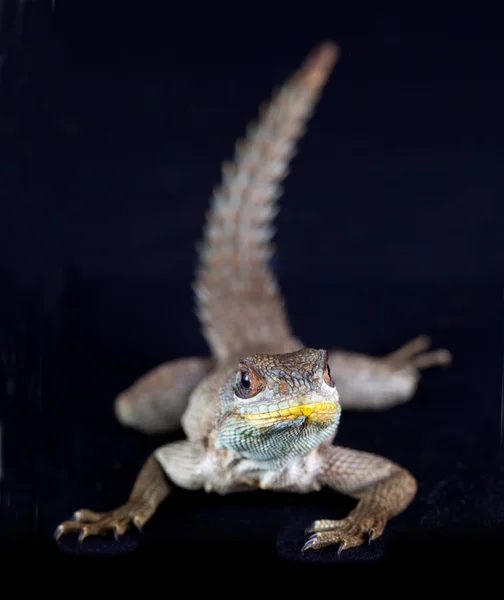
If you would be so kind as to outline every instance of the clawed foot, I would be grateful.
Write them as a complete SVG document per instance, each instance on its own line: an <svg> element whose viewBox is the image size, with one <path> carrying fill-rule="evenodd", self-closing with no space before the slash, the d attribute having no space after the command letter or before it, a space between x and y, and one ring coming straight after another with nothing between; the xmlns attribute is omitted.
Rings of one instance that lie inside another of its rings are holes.
<svg viewBox="0 0 504 600"><path fill-rule="evenodd" d="M435 366L447 366L451 364L452 360L451 353L445 349L441 349L428 351L431 345L430 337L422 335L415 338L393 353L386 357L387 362L400 363L408 363L420 370Z"/></svg>
<svg viewBox="0 0 504 600"><path fill-rule="evenodd" d="M307 549L319 549L331 545L339 544L338 554L347 549L359 546L366 541L372 541L381 536L385 528L387 521L386 517L379 511L373 511L356 518L350 515L341 520L318 520L313 522L312 525L305 530L305 534L311 534L302 549L303 554Z"/></svg>
<svg viewBox="0 0 504 600"><path fill-rule="evenodd" d="M142 510L140 506L129 503L127 503L112 511L103 513L96 512L86 509L81 509L75 512L72 520L62 522L57 528L54 534L56 541L60 539L62 535L73 532L79 532L79 542L82 543L85 538L91 535L104 535L113 532L116 539L123 534L133 525L140 530L148 518Z"/></svg>

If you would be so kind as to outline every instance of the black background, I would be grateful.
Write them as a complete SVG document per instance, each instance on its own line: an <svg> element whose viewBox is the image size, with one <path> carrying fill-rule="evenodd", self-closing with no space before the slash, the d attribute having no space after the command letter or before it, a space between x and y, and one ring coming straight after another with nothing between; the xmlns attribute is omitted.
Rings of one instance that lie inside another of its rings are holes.
<svg viewBox="0 0 504 600"><path fill-rule="evenodd" d="M295 332L308 346L345 348L376 354L387 353L419 333L431 334L436 346L453 350L453 367L428 372L413 403L378 415L343 415L339 442L386 455L410 468L420 481L419 495L410 509L391 523L382 541L343 555L339 562L395 563L421 556L440 562L448 556L473 562L504 533L501 418L504 178L502 48L497 11L479 4L471 10L447 5L384 9L371 3L300 4L296 7L248 4L225 8L202 3L173 7L167 3L29 2L22 16L8 10L17 3L5 3L2 37L4 57L0 87L0 179L2 186L0 224L2 383L1 405L3 478L0 482L0 538L9 556L43 556L72 566L92 555L122 554L118 562L169 555L172 566L196 559L204 563L297 565L337 561L334 548L300 557L304 526L317 516L340 517L353 504L330 493L296 497L263 493L221 497L178 491L164 504L142 535L128 534L122 541L86 539L82 551L71 537L56 546L50 537L55 525L81 506L105 510L124 502L137 471L150 451L173 437L149 438L121 428L112 415L112 398L146 370L168 359L208 352L192 310L192 275L209 195L220 177L220 163L232 155L234 141L256 115L257 108L320 40L333 39L341 45L342 56L293 163L281 202L274 266L284 292Z"/></svg>

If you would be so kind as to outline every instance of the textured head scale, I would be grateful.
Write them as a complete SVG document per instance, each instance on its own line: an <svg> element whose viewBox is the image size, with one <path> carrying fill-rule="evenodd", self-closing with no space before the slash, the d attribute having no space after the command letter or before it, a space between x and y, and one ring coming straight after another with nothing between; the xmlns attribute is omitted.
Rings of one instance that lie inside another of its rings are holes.
<svg viewBox="0 0 504 600"><path fill-rule="evenodd" d="M256 354L240 360L238 371L221 393L222 409L218 424L219 442L222 446L237 451L242 457L257 460L272 460L306 454L336 431L340 415L339 396L330 375L327 359L327 351L305 348L296 352L276 355Z"/></svg>

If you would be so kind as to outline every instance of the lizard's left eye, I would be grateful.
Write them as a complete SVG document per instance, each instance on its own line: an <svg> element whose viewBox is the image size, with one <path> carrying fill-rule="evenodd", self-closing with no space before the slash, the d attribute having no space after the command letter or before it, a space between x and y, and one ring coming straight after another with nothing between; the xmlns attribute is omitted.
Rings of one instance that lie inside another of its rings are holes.
<svg viewBox="0 0 504 600"><path fill-rule="evenodd" d="M333 379L332 379L329 365L327 364L325 369L324 376L324 382L331 387L335 388L335 385Z"/></svg>

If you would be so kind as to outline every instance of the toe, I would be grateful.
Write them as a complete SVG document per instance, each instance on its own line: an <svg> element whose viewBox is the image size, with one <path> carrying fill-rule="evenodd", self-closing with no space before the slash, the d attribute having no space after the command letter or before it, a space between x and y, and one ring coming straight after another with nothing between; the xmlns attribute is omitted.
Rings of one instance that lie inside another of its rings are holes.
<svg viewBox="0 0 504 600"><path fill-rule="evenodd" d="M310 526L305 529L305 535L308 535L312 533L328 531L338 529L345 525L345 520L335 520L321 519L313 522Z"/></svg>
<svg viewBox="0 0 504 600"><path fill-rule="evenodd" d="M73 520L82 522L87 523L92 523L97 521L103 518L103 514L92 511L88 509L82 509L76 510L73 515Z"/></svg>
<svg viewBox="0 0 504 600"><path fill-rule="evenodd" d="M54 538L58 541L64 535L74 532L79 532L82 530L83 524L72 520L73 521L65 521L60 524L56 529L54 533Z"/></svg>
<svg viewBox="0 0 504 600"><path fill-rule="evenodd" d="M124 518L126 519L121 519L114 522L113 526L114 534L116 538L123 535L129 527L131 522L132 521L128 518Z"/></svg>
<svg viewBox="0 0 504 600"><path fill-rule="evenodd" d="M65 532L65 527L64 523L61 523L55 530L53 536L54 537L57 542Z"/></svg>

